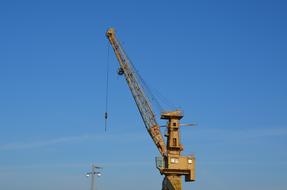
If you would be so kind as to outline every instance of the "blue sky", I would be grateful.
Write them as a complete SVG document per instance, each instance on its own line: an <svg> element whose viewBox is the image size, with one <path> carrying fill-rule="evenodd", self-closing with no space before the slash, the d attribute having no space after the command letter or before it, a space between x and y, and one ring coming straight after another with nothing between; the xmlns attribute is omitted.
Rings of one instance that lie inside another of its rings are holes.
<svg viewBox="0 0 287 190"><path fill-rule="evenodd" d="M40 188L44 190L87 189L90 181L84 175L90 168L91 162L104 166L103 175L97 182L98 189L160 189L162 179L155 167L154 158L158 153L145 129L124 79L116 75L118 64L113 54L110 55L110 87L108 132L104 131L105 90L108 43L104 32L111 26L115 27L125 49L142 76L154 91L158 91L177 106L185 111L184 123L197 122L198 127L182 129L182 139L185 149L184 154L194 153L197 158L197 182L184 184L185 189L217 190L238 189L285 190L287 185L286 179L287 163L287 86L287 41L286 2L277 0L247 1L116 1L3 1L0 6L0 189L11 190L23 189L35 190Z"/></svg>

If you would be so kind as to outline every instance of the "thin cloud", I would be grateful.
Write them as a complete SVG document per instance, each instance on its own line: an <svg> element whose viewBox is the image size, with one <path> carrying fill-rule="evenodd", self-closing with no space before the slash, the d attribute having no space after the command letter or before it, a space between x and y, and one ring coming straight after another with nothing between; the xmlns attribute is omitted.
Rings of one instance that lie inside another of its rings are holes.
<svg viewBox="0 0 287 190"><path fill-rule="evenodd" d="M37 148L41 147L54 145L68 143L85 140L92 138L88 135L83 135L81 136L62 137L59 138L51 139L43 141L29 142L21 142L4 144L0 145L0 150L4 150L19 149L24 149Z"/></svg>
<svg viewBox="0 0 287 190"><path fill-rule="evenodd" d="M109 142L113 141L117 141L121 140L123 143L123 141L127 141L131 142L144 140L144 138L139 134L120 134L122 135L114 134L83 134L85 135L73 136L61 137L57 138L44 140L43 141L23 142L17 142L2 144L0 144L0 150L16 150L29 149L45 147L62 144L76 143L91 140L102 141L106 141L108 140Z"/></svg>
<svg viewBox="0 0 287 190"><path fill-rule="evenodd" d="M251 142L261 142L264 140L274 138L278 138L287 136L287 128L281 127L272 127L268 128L263 128L241 129L227 129L217 128L219 129L213 128L209 128L197 129L192 132L187 134L184 138L191 138L196 140L196 141L212 143L234 143L247 144Z"/></svg>
<svg viewBox="0 0 287 190"><path fill-rule="evenodd" d="M26 142L15 142L3 144L0 144L0 150L17 150L38 148L52 146L62 144L76 143L84 141L92 140L101 141L118 141L118 140L130 142L139 141L145 141L146 136L136 133L138 134L87 134L76 136L72 136L62 137L40 141ZM209 139L209 140L222 142L222 139L229 140L233 142L238 141L247 143L246 139L247 140L256 140L273 137L287 136L287 128L279 127L275 128L270 128L244 129L236 129L232 130L230 129L226 130L220 129L198 129L197 131L193 131L198 134L196 135L200 140L205 139ZM195 138L194 134L189 134L187 137L190 135ZM246 141L241 141L244 139Z"/></svg>
<svg viewBox="0 0 287 190"><path fill-rule="evenodd" d="M84 162L80 163L56 163L51 164L47 163L40 164L12 165L6 165L8 164L2 165L0 163L0 175L15 174L19 173L19 171L27 171L31 172L32 171L36 172L37 171L41 171L41 172L49 170L66 171L77 169L78 170L83 170L87 171L91 168L91 163L87 162ZM96 165L104 168L104 170L109 170L113 168L113 169L120 170L124 168L133 167L144 167L153 166L155 162L141 161L112 161L108 162L97 162Z"/></svg>

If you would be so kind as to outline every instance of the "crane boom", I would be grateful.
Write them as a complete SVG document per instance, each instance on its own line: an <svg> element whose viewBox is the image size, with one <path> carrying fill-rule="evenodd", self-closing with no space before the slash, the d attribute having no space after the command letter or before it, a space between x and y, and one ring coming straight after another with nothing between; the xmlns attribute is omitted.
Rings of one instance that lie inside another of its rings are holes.
<svg viewBox="0 0 287 190"><path fill-rule="evenodd" d="M111 28L105 33L112 46L116 56L119 62L120 66L118 73L121 75L124 75L132 94L135 101L138 109L143 120L146 128L162 156L166 155L166 146L163 138L160 131L160 127L157 122L155 116L154 112L152 110L151 104L148 98L145 94L143 88L140 84L140 80L131 62L128 58L125 52L116 36L113 28Z"/></svg>

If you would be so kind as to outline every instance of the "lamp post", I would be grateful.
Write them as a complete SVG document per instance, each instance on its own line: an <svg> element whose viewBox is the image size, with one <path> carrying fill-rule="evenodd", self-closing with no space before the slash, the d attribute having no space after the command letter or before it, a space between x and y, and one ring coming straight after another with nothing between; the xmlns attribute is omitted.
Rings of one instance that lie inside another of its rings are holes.
<svg viewBox="0 0 287 190"><path fill-rule="evenodd" d="M87 172L86 174L86 178L87 177L91 176L91 190L95 190L95 175L99 177L102 175L101 172L95 171L98 169L102 169L102 167L99 167L93 164L92 166L92 170L91 172Z"/></svg>

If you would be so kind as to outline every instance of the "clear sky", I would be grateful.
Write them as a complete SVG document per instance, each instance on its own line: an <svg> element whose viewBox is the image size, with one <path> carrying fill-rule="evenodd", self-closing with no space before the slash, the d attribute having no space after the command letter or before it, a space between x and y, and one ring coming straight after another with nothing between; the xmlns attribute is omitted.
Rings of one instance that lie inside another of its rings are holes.
<svg viewBox="0 0 287 190"><path fill-rule="evenodd" d="M97 187L102 190L123 189L131 190L160 189L162 177L155 168L154 158L158 153L146 131L124 79L116 74L118 63L110 50L110 82L109 123L107 132L104 131L105 88L108 47L105 31L111 26L115 27L125 49L142 76L152 89L156 89L175 105L183 109L185 114L183 122L198 122L198 127L182 129L182 138L185 149L184 154L194 153L197 158L197 182L184 184L184 189L205 190L271 190L286 190L287 186L287 84L287 11L286 1L266 0L209 1L205 0L173 1L125 1L108 0L104 1L77 1L69 0L25 1L1 0L0 5L0 182L0 190L70 190L89 189L90 180L83 175L90 169L91 162L104 167L103 176L97 180Z"/></svg>

